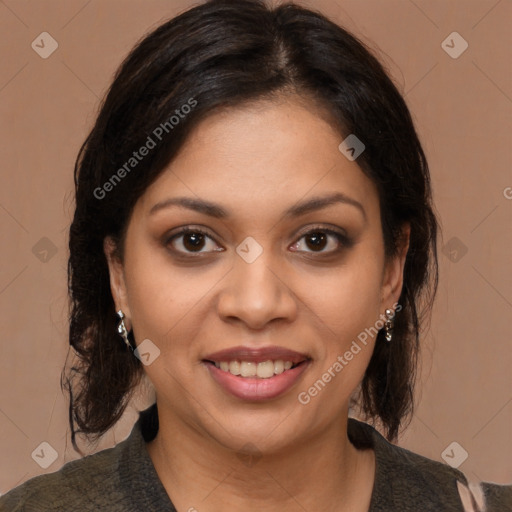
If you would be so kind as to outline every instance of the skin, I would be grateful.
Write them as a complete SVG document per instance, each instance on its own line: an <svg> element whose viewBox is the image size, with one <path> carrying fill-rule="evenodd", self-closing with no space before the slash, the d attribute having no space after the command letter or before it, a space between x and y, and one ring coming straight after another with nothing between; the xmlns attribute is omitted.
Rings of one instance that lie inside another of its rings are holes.
<svg viewBox="0 0 512 512"><path fill-rule="evenodd" d="M172 163L138 200L128 224L123 263L114 258L112 240L105 239L105 251L110 267L111 287L117 310L122 309L138 343L148 337L162 352L145 370L156 389L160 426L157 438L146 446L160 479L178 511L220 512L233 511L368 511L374 481L375 459L373 450L357 450L346 437L349 399L362 379L374 348L374 338L305 406L296 397L319 379L365 328L371 327L400 298L409 227L404 226L405 242L396 257L385 259L378 193L372 181L337 149L343 137L313 106L292 96L219 111L201 122ZM209 353L239 345L257 347L277 345L310 355L312 362L292 389L274 400L249 402L230 396L214 381L201 361ZM222 220L174 205L148 214L156 203L181 195L216 202L231 213ZM351 204L339 203L292 218L283 218L283 212L300 201L339 192L360 203L365 213ZM195 258L189 234L167 242L182 226L201 227L209 233ZM263 248L263 253L250 265L236 253L236 247L249 235ZM313 228L317 232L326 227L346 233L353 243L345 246L329 233L324 244L316 245L304 233ZM261 457L251 466L239 456L244 446Z"/></svg>

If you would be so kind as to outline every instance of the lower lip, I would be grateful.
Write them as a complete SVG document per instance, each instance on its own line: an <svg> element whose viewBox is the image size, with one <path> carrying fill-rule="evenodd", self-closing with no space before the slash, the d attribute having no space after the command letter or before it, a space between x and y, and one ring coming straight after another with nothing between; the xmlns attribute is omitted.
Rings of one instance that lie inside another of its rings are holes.
<svg viewBox="0 0 512 512"><path fill-rule="evenodd" d="M255 401L262 401L275 398L287 392L298 380L309 365L309 361L305 361L294 368L287 370L282 373L269 378L257 378L236 376L215 366L214 364L207 362L203 362L207 367L214 380L225 390L236 397L244 400Z"/></svg>

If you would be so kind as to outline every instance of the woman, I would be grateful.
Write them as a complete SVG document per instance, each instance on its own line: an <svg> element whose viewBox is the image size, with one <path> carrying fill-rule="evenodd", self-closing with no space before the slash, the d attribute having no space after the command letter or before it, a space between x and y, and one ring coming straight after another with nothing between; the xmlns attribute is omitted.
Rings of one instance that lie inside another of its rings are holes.
<svg viewBox="0 0 512 512"><path fill-rule="evenodd" d="M437 282L436 219L432 209L428 166L406 105L382 67L357 39L320 15L292 4L271 8L256 0L215 0L192 9L154 30L132 51L119 70L76 162L76 209L70 232L69 286L72 302L70 341L80 361L62 376L70 395L70 422L75 449L77 432L98 438L117 423L144 374L156 389L156 404L142 412L128 439L113 448L65 465L58 472L34 478L0 498L0 510L200 511L412 511L511 510L512 488L493 484L471 487L461 472L390 444L411 416L422 303L431 306ZM387 440L371 426L348 416L353 407L383 430Z"/></svg>

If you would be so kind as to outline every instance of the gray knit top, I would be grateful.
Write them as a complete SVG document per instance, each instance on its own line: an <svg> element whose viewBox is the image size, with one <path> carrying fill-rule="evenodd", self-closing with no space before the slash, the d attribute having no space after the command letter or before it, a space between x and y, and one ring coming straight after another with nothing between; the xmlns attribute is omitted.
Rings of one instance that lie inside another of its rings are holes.
<svg viewBox="0 0 512 512"><path fill-rule="evenodd" d="M56 472L34 477L0 497L0 512L157 512L177 512L158 477L145 445L156 436L158 429L158 416L156 403L141 413L128 438L114 447L66 464ZM375 480L369 512L464 512L457 484L457 480L466 486L468 482L461 472L442 463L431 460L391 444L371 426L349 417L348 435L351 442L359 449L371 448L375 451L376 463ZM512 485L482 483L486 506L483 510L478 508L472 497L473 507L468 510L491 512L512 512Z"/></svg>

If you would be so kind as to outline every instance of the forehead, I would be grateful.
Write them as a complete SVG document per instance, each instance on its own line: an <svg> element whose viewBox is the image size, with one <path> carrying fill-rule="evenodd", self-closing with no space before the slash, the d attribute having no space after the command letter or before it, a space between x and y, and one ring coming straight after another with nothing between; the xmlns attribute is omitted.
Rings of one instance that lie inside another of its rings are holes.
<svg viewBox="0 0 512 512"><path fill-rule="evenodd" d="M201 122L192 132L178 154L169 166L147 190L138 203L138 208L147 214L156 203L172 197L185 196L207 199L224 205L240 217L246 214L253 217L265 213L280 213L302 199L337 192L364 204L371 214L378 205L378 196L373 183L362 171L355 161L349 161L338 149L342 136L313 105L287 98L279 101L263 101L214 113Z"/></svg>

